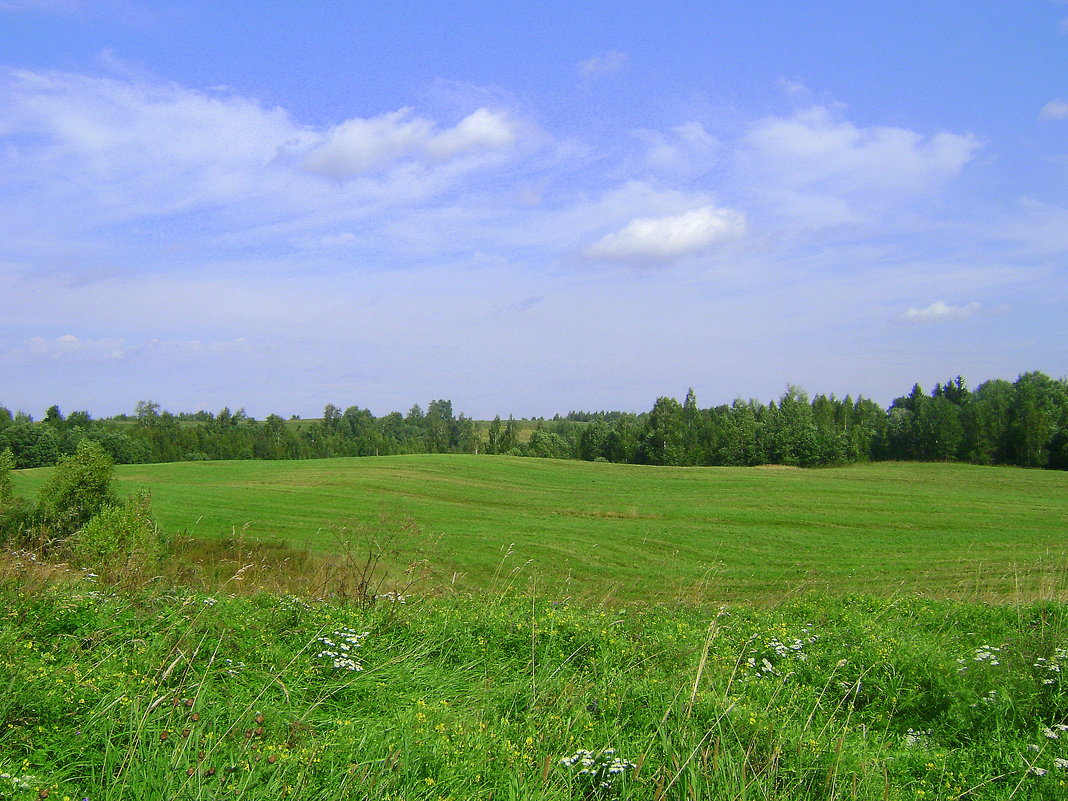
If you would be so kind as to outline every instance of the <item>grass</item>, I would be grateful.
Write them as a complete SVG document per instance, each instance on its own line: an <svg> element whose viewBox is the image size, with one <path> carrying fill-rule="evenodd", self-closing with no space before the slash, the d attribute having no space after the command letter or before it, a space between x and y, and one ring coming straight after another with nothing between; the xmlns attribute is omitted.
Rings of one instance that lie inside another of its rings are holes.
<svg viewBox="0 0 1068 801"><path fill-rule="evenodd" d="M822 470L704 468L682 469L497 457L423 455L291 462L212 462L118 467L123 488L150 487L156 516L167 531L186 531L207 541L238 530L250 538L323 553L337 549L337 528L385 517L416 521L427 541L441 583L460 589L491 589L516 569L567 595L627 600L686 599L692 602L777 598L802 588L882 594L913 590L939 596L989 599L1050 597L1067 589L1065 525L1068 520L1068 473L964 465L883 463ZM31 494L49 472L36 469L16 476L16 491Z"/></svg>
<svg viewBox="0 0 1068 801"><path fill-rule="evenodd" d="M150 573L104 577L26 552L0 552L0 799L340 799L481 799L705 801L1040 801L1068 797L1068 619L1061 545L1066 515L1064 474L948 465L872 465L835 470L677 470L515 459L418 456L320 462L184 464L119 468L124 487L149 486L164 527L196 533L172 540L168 563ZM440 534L436 579L386 597L406 581L395 569ZM46 473L26 470L17 477L19 492L32 492Z"/></svg>
<svg viewBox="0 0 1068 801"><path fill-rule="evenodd" d="M774 608L739 605L717 610L674 606L590 607L532 594L428 599L358 608L275 595L241 597L176 590L117 594L86 579L37 587L24 576L1 583L6 614L0 629L0 662L8 689L0 701L0 772L9 776L2 798L128 799L315 798L346 799L765 799L769 801L912 799L1052 799L1068 793L1068 684L1059 669L1067 663L1064 605L995 606L909 597L886 599L799 596ZM562 763L583 753L619 763L619 774L592 777ZM345 664L334 657L356 635Z"/></svg>

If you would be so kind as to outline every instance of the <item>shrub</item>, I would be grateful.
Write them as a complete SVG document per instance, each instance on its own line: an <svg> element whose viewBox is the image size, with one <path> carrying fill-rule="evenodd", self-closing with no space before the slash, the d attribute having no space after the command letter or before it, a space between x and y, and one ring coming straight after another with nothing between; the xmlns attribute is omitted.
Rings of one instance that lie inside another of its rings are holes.
<svg viewBox="0 0 1068 801"><path fill-rule="evenodd" d="M142 490L121 504L107 504L68 539L71 561L77 565L92 568L98 572L119 573L152 569L158 566L163 552L163 545L160 528L151 518L151 494L146 490Z"/></svg>
<svg viewBox="0 0 1068 801"><path fill-rule="evenodd" d="M4 449L0 454L0 546L13 541L18 543L33 524L33 510L31 505L24 499L13 494L12 481L12 472L15 462L11 449Z"/></svg>
<svg viewBox="0 0 1068 801"><path fill-rule="evenodd" d="M112 483L113 471L113 462L98 443L88 440L82 440L74 454L60 459L53 474L39 491L37 508L38 518L52 540L60 540L68 538L104 508L117 502L117 497Z"/></svg>
<svg viewBox="0 0 1068 801"><path fill-rule="evenodd" d="M14 468L14 457L10 448L6 448L0 452L0 510L1 512L13 496L12 471Z"/></svg>

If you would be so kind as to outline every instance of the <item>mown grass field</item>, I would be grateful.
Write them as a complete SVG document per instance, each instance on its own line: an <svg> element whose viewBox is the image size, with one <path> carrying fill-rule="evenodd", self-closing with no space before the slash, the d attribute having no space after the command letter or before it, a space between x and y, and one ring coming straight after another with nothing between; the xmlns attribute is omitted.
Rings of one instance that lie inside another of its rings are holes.
<svg viewBox="0 0 1068 801"><path fill-rule="evenodd" d="M588 598L685 599L695 602L773 599L808 587L846 593L924 592L934 596L982 599L1028 599L1068 591L1068 473L947 464L885 463L819 470L768 468L661 468L505 457L422 455L290 462L222 462L121 466L116 471L123 489L151 488L154 512L165 529L210 538L244 530L246 536L321 551L337 549L336 528L388 518L395 523L409 519L419 527L439 583L462 589L498 588L506 580L537 581L547 593ZM16 491L30 495L49 472L35 469L16 476Z"/></svg>

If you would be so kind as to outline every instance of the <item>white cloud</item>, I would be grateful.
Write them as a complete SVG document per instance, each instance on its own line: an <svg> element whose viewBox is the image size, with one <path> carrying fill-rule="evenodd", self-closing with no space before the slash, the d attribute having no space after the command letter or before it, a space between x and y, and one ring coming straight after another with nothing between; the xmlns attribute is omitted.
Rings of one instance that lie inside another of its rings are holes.
<svg viewBox="0 0 1068 801"><path fill-rule="evenodd" d="M590 78L611 74L619 70L624 66L628 59L627 55L618 51L611 51L604 54L592 57L579 63L578 70L583 77Z"/></svg>
<svg viewBox="0 0 1068 801"><path fill-rule="evenodd" d="M122 339L106 339L88 340L80 339L72 334L68 334L49 340L39 336L31 338L20 350L24 353L34 357L54 360L69 359L113 360L124 358L124 348Z"/></svg>
<svg viewBox="0 0 1068 801"><path fill-rule="evenodd" d="M791 117L766 119L758 124L739 142L739 163L743 179L783 213L813 226L858 222L874 210L935 191L957 175L981 146L972 134L937 133L928 137L907 129L883 126L859 127L819 105L799 112Z"/></svg>
<svg viewBox="0 0 1068 801"><path fill-rule="evenodd" d="M1068 101L1055 99L1048 102L1042 109L1039 115L1041 119L1055 120L1068 119Z"/></svg>
<svg viewBox="0 0 1068 801"><path fill-rule="evenodd" d="M880 126L860 128L845 120L838 119L827 108L815 107L790 117L766 120L749 133L744 142L783 181L794 186L824 185L846 191L883 190L924 190L958 174L980 145L974 136L942 133L927 137L906 129Z"/></svg>
<svg viewBox="0 0 1068 801"><path fill-rule="evenodd" d="M443 161L454 157L484 150L502 149L511 145L516 139L515 127L505 114L484 108L480 108L460 121L455 127L431 138L425 145L426 153L432 160Z"/></svg>
<svg viewBox="0 0 1068 801"><path fill-rule="evenodd" d="M54 361L92 363L120 361L145 357L164 360L168 363L178 360L186 360L212 356L220 356L251 353L252 345L243 337L227 341L212 341L164 339L153 338L132 345L122 338L83 339L69 333L52 339L36 336L0 353L5 358L18 360L27 358Z"/></svg>
<svg viewBox="0 0 1068 801"><path fill-rule="evenodd" d="M703 251L715 244L737 239L744 235L746 228L744 215L732 209L706 206L672 216L634 219L621 230L606 236L586 250L588 258L627 261L672 261Z"/></svg>
<svg viewBox="0 0 1068 801"><path fill-rule="evenodd" d="M384 168L397 161L407 159L429 163L439 163L462 155L504 149L516 140L516 129L504 113L480 108L462 120L453 128L438 133L432 120L414 116L411 109L403 109L371 118L356 118L345 121L328 132L323 143L313 148L303 162L309 171L335 178L349 178Z"/></svg>
<svg viewBox="0 0 1068 801"><path fill-rule="evenodd" d="M940 299L925 308L919 308L911 307L899 317L900 321L917 323L950 321L967 319L977 313L981 308L981 304L974 302L959 306L950 306Z"/></svg>
<svg viewBox="0 0 1068 801"><path fill-rule="evenodd" d="M691 122L671 128L668 132L640 130L634 134L648 146L644 158L645 165L660 172L697 175L706 172L717 164L722 145L718 139L707 131L700 122Z"/></svg>
<svg viewBox="0 0 1068 801"><path fill-rule="evenodd" d="M65 14L78 10L81 6L80 0L0 0L0 11L40 11Z"/></svg>
<svg viewBox="0 0 1068 801"><path fill-rule="evenodd" d="M232 93L192 89L150 80L0 69L0 237L11 256L31 260L38 269L53 270L58 264L135 263L147 270L146 254L156 270L181 260L175 251L210 250L210 257L251 246L261 253L287 251L293 242L305 244L346 231L359 232L361 242L381 244L367 229L398 220L397 208L415 209L447 194L451 206L498 177L493 166L529 160L550 149L550 139L515 115L482 105L450 127L405 109L320 130L296 122L287 112ZM134 245L166 249L162 253L134 251ZM128 232L121 249L112 245ZM326 183L323 174L343 180Z"/></svg>
<svg viewBox="0 0 1068 801"><path fill-rule="evenodd" d="M225 203L262 194L273 179L271 164L282 145L308 139L308 133L294 124L284 110L265 108L248 98L214 95L173 85L103 79L63 73L37 73L23 71L0 74L0 132L21 136L20 147L0 154L0 165L9 180L25 180L41 187L41 191L63 195L76 194L113 214L141 216L179 211L190 207Z"/></svg>

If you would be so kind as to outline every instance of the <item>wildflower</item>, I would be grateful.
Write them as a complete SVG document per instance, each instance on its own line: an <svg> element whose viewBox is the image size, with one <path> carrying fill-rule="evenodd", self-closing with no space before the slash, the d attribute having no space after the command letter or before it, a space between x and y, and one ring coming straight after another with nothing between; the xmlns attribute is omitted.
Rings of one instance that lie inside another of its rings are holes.
<svg viewBox="0 0 1068 801"><path fill-rule="evenodd" d="M1044 776L1049 772L1045 769L1037 766L1032 766L1028 768L1028 772L1033 774L1037 776Z"/></svg>
<svg viewBox="0 0 1068 801"><path fill-rule="evenodd" d="M1043 730L1043 735L1050 739L1059 739L1059 734L1055 731L1048 727L1044 727Z"/></svg>
<svg viewBox="0 0 1068 801"><path fill-rule="evenodd" d="M1058 758L1054 758L1054 766L1059 769L1068 769L1068 759Z"/></svg>
<svg viewBox="0 0 1068 801"><path fill-rule="evenodd" d="M335 670L361 671L363 668L359 661L353 658L350 653L353 649L361 647L364 639L369 636L369 632L358 633L346 628L333 632L332 636L337 638L340 642L336 643L329 637L319 637L317 641L327 647L316 654L316 658L328 660Z"/></svg>
<svg viewBox="0 0 1068 801"><path fill-rule="evenodd" d="M906 743L909 747L924 746L926 742L924 738L928 737L932 734L932 730L916 730L909 728L906 735Z"/></svg>
<svg viewBox="0 0 1068 801"><path fill-rule="evenodd" d="M628 769L636 767L634 763L616 756L616 749L606 748L596 755L584 749L578 749L572 756L562 758L559 763L566 768L580 767L574 775L577 782L591 792L596 790L607 791L612 788L616 779L621 777Z"/></svg>

